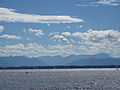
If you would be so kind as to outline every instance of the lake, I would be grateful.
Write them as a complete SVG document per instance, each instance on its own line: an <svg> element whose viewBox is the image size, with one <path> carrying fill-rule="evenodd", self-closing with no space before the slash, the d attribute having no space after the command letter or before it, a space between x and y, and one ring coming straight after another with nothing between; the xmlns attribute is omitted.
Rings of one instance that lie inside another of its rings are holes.
<svg viewBox="0 0 120 90"><path fill-rule="evenodd" d="M25 70L27 69L19 70L0 70L0 90L120 90L120 71L115 70L117 69L113 69L111 68L107 69L101 68L103 69L37 69Z"/></svg>

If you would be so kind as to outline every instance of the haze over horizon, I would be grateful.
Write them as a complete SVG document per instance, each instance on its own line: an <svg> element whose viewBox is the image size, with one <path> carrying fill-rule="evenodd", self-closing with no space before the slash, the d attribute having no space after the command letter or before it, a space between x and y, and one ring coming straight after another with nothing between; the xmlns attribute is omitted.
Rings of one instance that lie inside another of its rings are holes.
<svg viewBox="0 0 120 90"><path fill-rule="evenodd" d="M116 58L120 58L120 4L120 0L89 0L91 1L85 0L32 0L0 0L0 57L19 56L33 57L48 56L54 56L61 55L59 56L81 55L93 55L103 53L109 54L112 57Z"/></svg>

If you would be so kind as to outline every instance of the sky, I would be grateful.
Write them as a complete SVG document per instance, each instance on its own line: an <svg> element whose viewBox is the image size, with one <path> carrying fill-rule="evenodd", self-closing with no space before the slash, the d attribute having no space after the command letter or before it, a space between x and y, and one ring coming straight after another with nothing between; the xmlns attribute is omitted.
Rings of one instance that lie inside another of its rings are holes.
<svg viewBox="0 0 120 90"><path fill-rule="evenodd" d="M59 55L64 56L75 55L79 55L84 54L89 55L101 53L106 53L110 55L112 57L120 57L120 0L0 0L0 57L13 56L39 57L42 56L54 56Z"/></svg>

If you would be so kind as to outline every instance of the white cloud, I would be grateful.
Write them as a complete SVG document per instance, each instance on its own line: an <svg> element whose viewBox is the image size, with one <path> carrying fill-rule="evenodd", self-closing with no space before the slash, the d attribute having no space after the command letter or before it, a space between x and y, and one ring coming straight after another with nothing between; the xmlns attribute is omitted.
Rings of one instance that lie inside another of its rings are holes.
<svg viewBox="0 0 120 90"><path fill-rule="evenodd" d="M84 0L79 3L75 4L75 6L80 7L85 7L92 6L96 7L101 6L120 6L120 0L96 0L94 3L94 0L92 1Z"/></svg>
<svg viewBox="0 0 120 90"><path fill-rule="evenodd" d="M54 34L51 36L53 40L59 41L62 42L68 42L64 44L62 43L60 43L56 45L55 44L53 45L43 46L39 44L35 43L30 43L25 45L23 44L10 45L0 46L0 56L20 56L22 55L30 57L47 56L54 56L58 55L65 56L72 55L85 54L89 54L106 53L110 54L113 57L120 57L120 32L115 30L103 30L97 31L99 30L92 30L92 29L85 32L75 32L70 34L72 35L67 38L65 38L62 34L62 32L56 32L60 34L59 35L55 33L55 36ZM71 41L72 40L76 43L72 43Z"/></svg>
<svg viewBox="0 0 120 90"><path fill-rule="evenodd" d="M4 29L4 27L2 26L0 26L0 34Z"/></svg>
<svg viewBox="0 0 120 90"><path fill-rule="evenodd" d="M72 33L68 32L51 32L53 33L49 33L49 36L53 38L49 38L55 41L67 43L67 44L71 42L72 43L74 43L74 40L71 38L70 38L72 35Z"/></svg>
<svg viewBox="0 0 120 90"><path fill-rule="evenodd" d="M86 49L84 49L84 52L90 54L103 53L107 53L114 57L119 56L120 58L120 51L119 53L120 49L120 32L115 30L103 30L99 31L95 30L89 30L86 32L76 32L72 34L73 37L77 37L80 39L78 40L80 45L82 45L86 47Z"/></svg>
<svg viewBox="0 0 120 90"><path fill-rule="evenodd" d="M120 0L101 0L97 2L96 3L96 4L103 5L107 5L114 6L118 6L120 1Z"/></svg>
<svg viewBox="0 0 120 90"><path fill-rule="evenodd" d="M81 36L81 32L76 32L72 34L72 36L79 37Z"/></svg>
<svg viewBox="0 0 120 90"><path fill-rule="evenodd" d="M15 44L17 45L13 45L9 46L11 45L6 45L6 48L9 49L19 49L17 50L25 49L24 45L22 44Z"/></svg>
<svg viewBox="0 0 120 90"><path fill-rule="evenodd" d="M36 36L43 36L44 34L42 30L38 29L28 29L28 32L36 34L34 35Z"/></svg>
<svg viewBox="0 0 120 90"><path fill-rule="evenodd" d="M34 43L30 43L26 45L21 44L11 45L7 45L3 47L4 46L0 46L0 56L23 56L32 57L47 56L55 56L57 55L66 56L74 54L76 54L76 52L75 52L71 49L72 47L72 45L68 45L64 46L66 45L62 46L59 45L55 46L50 46L47 48L44 47L44 46Z"/></svg>
<svg viewBox="0 0 120 90"><path fill-rule="evenodd" d="M79 39L87 40L95 42L103 42L104 40L111 41L111 42L118 41L120 38L120 32L119 31L111 30L106 30L102 31L104 30L99 31L95 30L89 30L86 32L81 33L83 32L76 32L72 34L72 36L77 37L81 38Z"/></svg>
<svg viewBox="0 0 120 90"><path fill-rule="evenodd" d="M63 32L62 34L66 36L71 36L71 33L69 32Z"/></svg>
<svg viewBox="0 0 120 90"><path fill-rule="evenodd" d="M56 41L59 41L69 43L68 39L66 38L62 35L61 35L55 34L57 35L52 36L52 39Z"/></svg>
<svg viewBox="0 0 120 90"><path fill-rule="evenodd" d="M11 22L18 22L33 23L50 23L48 24L53 23L67 23L80 22L84 22L84 20L82 19L74 18L70 16L54 16L50 15L52 16L48 15L40 15L26 14L18 13L14 11L16 10L12 9L4 8L0 8L0 21Z"/></svg>
<svg viewBox="0 0 120 90"><path fill-rule="evenodd" d="M0 38L11 39L22 39L22 37L21 36L17 36L13 35L3 34L5 35L1 35Z"/></svg>
<svg viewBox="0 0 120 90"><path fill-rule="evenodd" d="M62 35L69 36L67 39L69 42L69 44L72 44L74 48L73 52L74 50L76 53L83 54L92 54L103 53L107 53L114 57L120 57L120 32L116 30L93 30L91 29L85 32L76 32L72 33L66 32L62 32L55 35L55 38L60 38L62 37L63 39Z"/></svg>

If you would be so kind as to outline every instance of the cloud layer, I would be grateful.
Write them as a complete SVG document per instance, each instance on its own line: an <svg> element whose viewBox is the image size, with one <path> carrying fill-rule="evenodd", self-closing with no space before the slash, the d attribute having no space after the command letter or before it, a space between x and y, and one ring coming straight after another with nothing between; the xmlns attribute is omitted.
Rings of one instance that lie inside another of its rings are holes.
<svg viewBox="0 0 120 90"><path fill-rule="evenodd" d="M91 30L93 29L89 30L85 32L76 32L70 33L70 32L54 33L53 37L54 36L60 36L62 35L65 39L66 37L67 42L68 40L70 45L71 43L74 47L73 50L77 52L75 53L86 54L92 54L103 53L107 53L114 57L120 57L120 32L115 30ZM65 43L64 41L63 43Z"/></svg>
<svg viewBox="0 0 120 90"><path fill-rule="evenodd" d="M109 30L103 31L104 30L99 31L93 30L88 30L88 31L83 33L79 32L76 32L72 34L72 36L77 37L81 38L79 39L88 40L94 42L98 42L107 41L105 40L113 42L118 41L119 41L120 37L120 32L118 31L113 30Z"/></svg>
<svg viewBox="0 0 120 90"><path fill-rule="evenodd" d="M101 31L95 30L89 30L85 32L75 32L71 33L61 32L54 33L50 36L52 39L52 40L56 39L56 42L61 42L56 45L49 45L45 47L40 44L35 43L21 44L10 45L0 46L0 56L20 56L22 55L30 57L48 56L54 56L58 55L65 56L71 55L86 54L88 55L100 53L107 53L111 55L113 57L120 57L120 32L115 30L99 30ZM18 39L21 37L14 37L13 35L12 39ZM4 35L4 37L7 36L8 39L8 36L6 35Z"/></svg>
<svg viewBox="0 0 120 90"><path fill-rule="evenodd" d="M55 16L43 15L39 15L25 14L15 12L15 10L13 9L4 8L0 8L0 21L9 22L17 22L32 23L67 23L80 22L84 22L84 20L83 19L73 18L70 16Z"/></svg>
<svg viewBox="0 0 120 90"><path fill-rule="evenodd" d="M47 56L54 56L58 55L65 56L75 54L77 53L75 52L71 49L70 50L71 46L71 45L62 46L56 45L58 46L50 46L47 48L46 48L43 46L39 44L35 43L30 43L26 45L22 44L9 45L3 46L5 47L0 46L0 56L23 56L32 57ZM59 48L56 48L57 47Z"/></svg>
<svg viewBox="0 0 120 90"><path fill-rule="evenodd" d="M3 35L1 35L0 38L9 39L22 39L22 37L20 36L18 36L5 34Z"/></svg>

